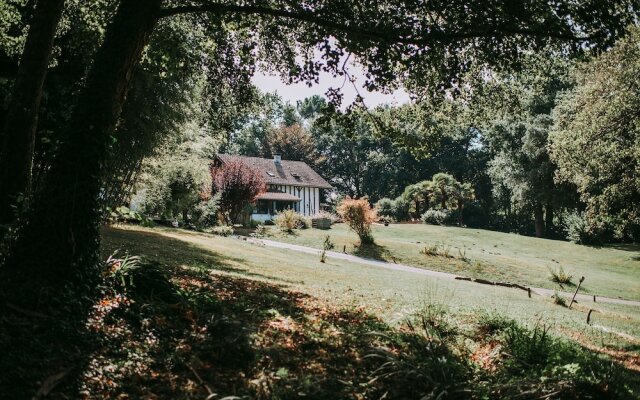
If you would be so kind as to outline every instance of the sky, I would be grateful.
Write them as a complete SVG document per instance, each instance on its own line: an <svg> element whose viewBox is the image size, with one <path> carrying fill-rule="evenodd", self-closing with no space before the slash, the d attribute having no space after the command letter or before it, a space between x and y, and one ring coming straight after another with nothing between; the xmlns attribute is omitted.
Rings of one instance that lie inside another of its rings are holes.
<svg viewBox="0 0 640 400"><path fill-rule="evenodd" d="M276 92L286 101L296 104L297 101L316 94L324 96L326 92L329 88L338 88L342 87L343 98L342 107L346 107L354 101L357 95L355 85L363 98L365 104L369 109L381 104L393 104L398 105L409 102L409 95L403 90L397 90L391 94L386 94L378 92L369 92L362 87L365 78L361 68L353 63L349 69L351 75L356 81L353 85L349 82L344 83L344 77L339 77L335 78L328 73L322 72L320 75L319 83L309 87L303 83L288 85L282 82L278 76L269 75L259 71L252 77L252 81L262 92Z"/></svg>

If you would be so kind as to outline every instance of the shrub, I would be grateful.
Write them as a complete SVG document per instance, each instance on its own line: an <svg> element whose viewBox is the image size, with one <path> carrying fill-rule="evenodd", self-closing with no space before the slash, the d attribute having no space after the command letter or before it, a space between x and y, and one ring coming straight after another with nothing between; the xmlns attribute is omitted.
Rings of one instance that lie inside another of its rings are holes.
<svg viewBox="0 0 640 400"><path fill-rule="evenodd" d="M447 221L450 216L450 212L448 210L444 210L428 209L423 215L422 213L421 219L424 223L428 224L437 225L443 225Z"/></svg>
<svg viewBox="0 0 640 400"><path fill-rule="evenodd" d="M237 221L241 214L246 203L253 201L255 197L266 189L266 185L261 173L253 167L242 161L236 160L225 162L222 166L211 169L212 183L212 190L214 194L220 194L220 209L229 216L229 222L233 222Z"/></svg>
<svg viewBox="0 0 640 400"><path fill-rule="evenodd" d="M589 233L588 224L585 217L584 218L584 213L571 212L573 213L567 213L563 215L562 226L568 240L574 243L581 244L589 241Z"/></svg>
<svg viewBox="0 0 640 400"><path fill-rule="evenodd" d="M396 221L406 221L410 219L410 203L407 199L402 196L400 196L393 201L393 216Z"/></svg>
<svg viewBox="0 0 640 400"><path fill-rule="evenodd" d="M371 208L369 202L365 199L355 199L345 198L340 204L337 209L338 213L341 217L359 237L362 244L372 244L374 241L371 231L371 225L377 218L375 210Z"/></svg>
<svg viewBox="0 0 640 400"><path fill-rule="evenodd" d="M609 242L615 239L622 239L626 234L621 231L616 231L616 226L620 226L621 223L613 218L606 216L591 216L585 213L570 212L562 215L562 226L568 240L578 244L600 244Z"/></svg>
<svg viewBox="0 0 640 400"><path fill-rule="evenodd" d="M211 233L217 235L227 237L233 235L234 231L232 226L224 225L223 226L219 226L215 227L211 230Z"/></svg>
<svg viewBox="0 0 640 400"><path fill-rule="evenodd" d="M382 198L376 203L375 207L377 212L379 216L392 218L395 217L395 206L394 201L388 198Z"/></svg>
<svg viewBox="0 0 640 400"><path fill-rule="evenodd" d="M572 275L569 274L565 272L562 266L561 266L556 270L549 269L550 275L550 280L558 284L562 287L564 285L573 285L572 281Z"/></svg>
<svg viewBox="0 0 640 400"><path fill-rule="evenodd" d="M295 229L302 229L307 227L307 224L302 215L301 215L293 210L285 210L278 213L274 218L274 223L278 226L281 231L287 232L291 232Z"/></svg>
<svg viewBox="0 0 640 400"><path fill-rule="evenodd" d="M559 305L563 307L567 307L567 304L566 299L559 294L558 291L554 291L554 295L552 296L554 304Z"/></svg>
<svg viewBox="0 0 640 400"><path fill-rule="evenodd" d="M208 200L200 202L195 208L193 214L193 218L196 226L200 229L207 227L215 226L218 222L218 216L220 195L217 195L212 198Z"/></svg>

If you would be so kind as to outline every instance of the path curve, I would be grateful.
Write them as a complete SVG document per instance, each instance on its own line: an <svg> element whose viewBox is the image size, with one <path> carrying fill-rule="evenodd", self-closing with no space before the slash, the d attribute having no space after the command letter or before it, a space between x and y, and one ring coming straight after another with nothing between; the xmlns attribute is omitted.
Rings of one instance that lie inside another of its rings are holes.
<svg viewBox="0 0 640 400"><path fill-rule="evenodd" d="M415 267L403 264L392 263L333 251L326 251L327 258L328 257L376 267L428 276L454 280L459 275ZM242 236L237 237L248 242L275 248L285 249L309 254L320 255L322 250L310 247L264 239ZM629 300L606 297L596 295L597 302L625 305L640 307L640 301ZM552 297L556 292L551 289L531 287L531 292L544 297ZM581 302L593 302L593 295L578 294L575 299ZM564 292L558 292L564 295L571 297L574 293Z"/></svg>

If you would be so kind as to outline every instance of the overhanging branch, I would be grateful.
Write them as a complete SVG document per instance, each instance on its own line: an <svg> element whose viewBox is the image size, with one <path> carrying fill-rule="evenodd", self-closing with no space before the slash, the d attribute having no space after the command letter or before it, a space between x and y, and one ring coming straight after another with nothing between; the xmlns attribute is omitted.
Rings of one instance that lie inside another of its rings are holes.
<svg viewBox="0 0 640 400"><path fill-rule="evenodd" d="M485 27L468 31L446 32L434 30L413 36L404 36L393 33L393 29L378 29L374 30L342 23L327 19L307 11L292 11L259 6L212 3L203 3L196 5L178 6L161 10L160 18L168 17L181 14L208 12L220 14L235 13L250 15L258 15L295 20L310 23L344 33L378 42L423 46L439 42L452 42L467 39L487 37L499 37L519 35L533 37L545 37L575 42L585 42L598 38L599 36L580 37L570 33L564 33L553 30L515 29L508 27Z"/></svg>

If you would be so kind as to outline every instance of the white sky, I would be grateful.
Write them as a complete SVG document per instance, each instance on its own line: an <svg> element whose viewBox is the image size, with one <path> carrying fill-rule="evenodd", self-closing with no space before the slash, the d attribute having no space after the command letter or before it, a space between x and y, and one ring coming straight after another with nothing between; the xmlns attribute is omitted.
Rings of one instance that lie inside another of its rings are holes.
<svg viewBox="0 0 640 400"><path fill-rule="evenodd" d="M334 77L327 73L323 72L320 74L319 83L309 87L303 83L287 85L277 76L268 75L258 70L252 79L253 84L257 86L262 92L276 92L286 101L288 101L295 105L297 101L316 94L324 97L326 92L330 88L342 88L343 97L342 108L346 107L354 101L357 95L354 84L358 87L359 94L364 98L364 102L367 107L372 108L381 104L391 104L398 105L406 103L410 101L409 95L403 90L397 90L391 94L386 94L378 92L369 92L361 86L365 80L362 69L357 66L352 64L349 69L350 74L356 81L353 85L350 81L344 82L344 77Z"/></svg>

